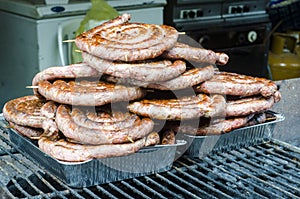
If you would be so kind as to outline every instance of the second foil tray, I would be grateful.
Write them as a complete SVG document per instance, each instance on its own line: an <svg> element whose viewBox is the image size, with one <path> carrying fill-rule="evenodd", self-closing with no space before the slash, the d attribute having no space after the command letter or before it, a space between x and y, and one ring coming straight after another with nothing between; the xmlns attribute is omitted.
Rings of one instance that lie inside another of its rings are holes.
<svg viewBox="0 0 300 199"><path fill-rule="evenodd" d="M185 134L177 134L177 138L187 141L187 144L179 147L179 150L184 152L187 155L194 158L202 158L209 154L214 153L220 153L249 146L252 146L264 143L270 141L276 123L283 121L285 118L283 114L278 113L271 111L266 111L273 119L269 121L262 123L250 126L242 127L223 134L217 135L198 136Z"/></svg>

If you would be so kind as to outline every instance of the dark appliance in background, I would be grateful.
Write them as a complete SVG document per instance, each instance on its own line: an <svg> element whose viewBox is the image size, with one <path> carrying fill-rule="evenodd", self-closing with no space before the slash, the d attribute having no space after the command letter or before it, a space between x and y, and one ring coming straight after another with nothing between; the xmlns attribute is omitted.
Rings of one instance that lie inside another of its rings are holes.
<svg viewBox="0 0 300 199"><path fill-rule="evenodd" d="M266 9L268 1L254 0L241 1L225 0L169 0L164 9L164 23L170 25L183 32L201 44L204 48L227 53L230 58L229 62L224 66L218 67L222 71L234 72L247 75L269 78L268 61L269 40L271 29L271 24Z"/></svg>

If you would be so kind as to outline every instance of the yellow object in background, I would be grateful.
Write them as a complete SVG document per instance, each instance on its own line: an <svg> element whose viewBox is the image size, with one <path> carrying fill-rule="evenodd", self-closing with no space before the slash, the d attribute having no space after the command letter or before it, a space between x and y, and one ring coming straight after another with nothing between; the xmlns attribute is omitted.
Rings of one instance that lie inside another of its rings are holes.
<svg viewBox="0 0 300 199"><path fill-rule="evenodd" d="M269 53L269 57L268 59L270 68L272 75L272 79L275 80L280 80L287 79L296 78L300 77L300 65L299 46L297 46L297 42L299 38L296 37L294 33L274 33L273 35L271 47L271 51Z"/></svg>
<svg viewBox="0 0 300 199"><path fill-rule="evenodd" d="M81 21L80 26L76 32L75 36L77 36L83 32L88 30L98 25L99 25L105 21L115 18L119 15L118 11L109 5L106 1L102 0L91 0L92 5L91 8L86 14L83 20ZM72 63L77 63L82 61L82 58L81 53L76 52L77 48L75 44L74 43L72 50Z"/></svg>

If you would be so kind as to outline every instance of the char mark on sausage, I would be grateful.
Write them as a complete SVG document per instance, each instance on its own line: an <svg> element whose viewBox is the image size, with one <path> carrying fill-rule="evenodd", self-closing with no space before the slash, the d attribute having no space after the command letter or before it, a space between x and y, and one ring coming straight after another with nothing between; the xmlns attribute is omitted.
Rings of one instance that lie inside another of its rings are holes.
<svg viewBox="0 0 300 199"><path fill-rule="evenodd" d="M161 82L151 83L146 86L148 88L160 90L178 90L188 88L203 82L210 79L213 76L214 72L214 67L210 65L204 68L197 68L191 69L185 72L179 76L170 80L165 81Z"/></svg>
<svg viewBox="0 0 300 199"><path fill-rule="evenodd" d="M133 126L139 119L137 115L127 113L117 112L110 113L100 112L93 112L85 111L81 109L74 107L73 108L71 114L72 118L76 124L86 128L94 129L111 130L121 130L125 128L129 128ZM91 116L92 114L96 114L99 113L99 115L97 116Z"/></svg>
<svg viewBox="0 0 300 199"><path fill-rule="evenodd" d="M221 118L215 118L211 120L205 120L201 119L198 121L200 121L198 126L185 124L177 126L176 128L176 132L181 133L194 135L198 136L213 135L217 135L230 132L230 131L246 126L248 121L253 117L253 113L252 115L242 116L237 117L225 118L219 119Z"/></svg>
<svg viewBox="0 0 300 199"><path fill-rule="evenodd" d="M263 112L260 112L254 115L254 117L249 120L246 125L247 126L251 126L263 123L267 121L268 115L265 111L261 111Z"/></svg>
<svg viewBox="0 0 300 199"><path fill-rule="evenodd" d="M37 97L32 95L32 96L28 95L30 96L25 96L11 100L5 103L4 107L3 108L3 115L6 120L14 123L19 125L37 128L42 128L42 124L45 117L40 114L40 110L41 108L45 103L45 101L40 99Z"/></svg>
<svg viewBox="0 0 300 199"><path fill-rule="evenodd" d="M169 59L184 59L190 61L198 62L202 62L212 64L224 65L228 62L229 58L228 54L222 53L217 53L211 50L206 49L202 48L198 48L190 46L189 45L178 42L176 42L176 44L170 50L165 52L162 56Z"/></svg>
<svg viewBox="0 0 300 199"><path fill-rule="evenodd" d="M105 22L100 25L93 28L82 34L88 35L87 36L91 37L95 34L100 30L109 28L120 25L124 24L130 21L131 17L131 15L126 13L123 14L113 19L109 20Z"/></svg>
<svg viewBox="0 0 300 199"><path fill-rule="evenodd" d="M39 93L45 97L45 98L59 103L72 105L91 106L98 106L115 102L124 101L128 101L140 98L145 95L145 91L140 88L134 87L129 87L121 85L117 85L101 81L97 82L93 82L84 80L78 82L72 81L67 82L62 80L57 80L52 83L48 81L43 81L39 82Z"/></svg>
<svg viewBox="0 0 300 199"><path fill-rule="evenodd" d="M114 144L92 145L86 145L78 144L66 141L59 133L54 133L47 136L43 135L41 139L40 138L38 142L39 148L47 154L59 160L69 162L78 162L87 161L92 159L96 159L113 157L126 156L134 153L138 151L145 146L146 142L152 143L156 141L151 141L152 137L151 136L143 137L133 142L120 144Z"/></svg>
<svg viewBox="0 0 300 199"><path fill-rule="evenodd" d="M55 118L56 111L58 106L57 103L56 103L53 101L48 101L41 107L40 112L41 115L46 117L47 118Z"/></svg>
<svg viewBox="0 0 300 199"><path fill-rule="evenodd" d="M48 101L42 106L40 110L41 114L41 115L45 117L45 119L42 124L42 128L43 128L45 133L59 132L57 125L55 121L56 113L58 105L58 104L53 101Z"/></svg>
<svg viewBox="0 0 300 199"><path fill-rule="evenodd" d="M143 99L145 100L138 101L131 103L127 106L128 110L139 115L161 120L183 120L195 118L198 118L202 116L207 117L212 117L218 115L224 115L225 106L226 102L224 97L220 95L215 95L211 97L204 94L199 94L194 96L189 96L176 99L158 100L154 99L150 100Z"/></svg>
<svg viewBox="0 0 300 199"><path fill-rule="evenodd" d="M204 82L195 88L198 92L211 93L211 94L215 93L220 94L238 96L251 96L260 94L265 97L268 97L274 94L277 90L276 84L272 81L265 78L254 77L235 73L225 72L215 72L215 75L209 80Z"/></svg>
<svg viewBox="0 0 300 199"><path fill-rule="evenodd" d="M87 64L85 63L76 63L78 64L73 64L65 66L56 66L45 69L36 74L32 80L32 85L34 86L38 86L39 82L47 80L48 81L58 79L71 78L92 77L100 77L101 73ZM38 97L42 97L38 94L38 89L34 87L34 92Z"/></svg>
<svg viewBox="0 0 300 199"><path fill-rule="evenodd" d="M107 130L104 128L87 128L87 123L93 122L97 123L92 126L101 125L94 121L85 122L85 126L75 122L74 118L81 116L76 115L82 113L78 112L72 114L72 109L65 105L60 105L58 108L56 118L56 122L59 129L66 137L81 143L84 144L98 145L101 144L110 144L123 143L136 140L141 138L149 134L152 130L154 126L153 121L148 118L140 119L136 119L132 126L117 130ZM105 122L103 125L107 125Z"/></svg>
<svg viewBox="0 0 300 199"><path fill-rule="evenodd" d="M123 61L127 62L150 59L160 56L163 52L172 48L178 39L178 33L176 29L170 26L164 25L137 23L123 23L123 21L115 19L119 23L112 23L112 25L106 26L101 25L83 33L76 37L75 42L78 48L91 54L107 60ZM111 24L109 21L107 24Z"/></svg>
<svg viewBox="0 0 300 199"><path fill-rule="evenodd" d="M165 81L148 82L136 80L129 78L119 78L111 76L102 76L103 79L109 82L112 82L120 84L130 85L153 89L162 90L178 90L192 87L205 81L210 79L214 74L214 70L215 70L213 66L206 66L208 67L200 68L196 68L188 70L182 74L172 79Z"/></svg>
<svg viewBox="0 0 300 199"><path fill-rule="evenodd" d="M19 125L13 122L9 122L10 127L14 129L19 133L24 136L34 140L38 140L41 136L43 133L43 129L39 128L35 128L26 126Z"/></svg>
<svg viewBox="0 0 300 199"><path fill-rule="evenodd" d="M116 62L102 59L85 52L83 52L82 55L84 61L102 73L122 78L130 78L142 81L150 82L154 81L163 81L174 78L178 76L183 73L186 69L186 65L184 61L176 60L174 63L168 60L156 61L151 60L132 63L120 62Z"/></svg>
<svg viewBox="0 0 300 199"><path fill-rule="evenodd" d="M260 97L252 97L244 98L237 100L229 100L227 101L226 110L226 115L227 117L236 116L241 116L259 112L270 109L274 104L275 102L275 97L273 96L271 96L267 98L259 96Z"/></svg>
<svg viewBox="0 0 300 199"><path fill-rule="evenodd" d="M167 145L171 144L169 145L175 144L176 140L175 132L173 130L169 129L165 130L162 134L162 139L161 144L163 145Z"/></svg>
<svg viewBox="0 0 300 199"><path fill-rule="evenodd" d="M145 144L145 146L152 146L160 144L160 137L158 133L157 132L154 132L150 133L147 137Z"/></svg>

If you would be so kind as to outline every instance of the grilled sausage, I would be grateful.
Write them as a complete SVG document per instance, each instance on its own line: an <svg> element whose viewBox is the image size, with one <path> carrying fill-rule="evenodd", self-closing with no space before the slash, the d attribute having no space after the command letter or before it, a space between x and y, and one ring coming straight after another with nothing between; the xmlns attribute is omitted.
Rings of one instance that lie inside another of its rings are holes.
<svg viewBox="0 0 300 199"><path fill-rule="evenodd" d="M140 88L134 87L128 87L120 85L116 85L104 82L95 82L87 81L83 80L78 82L72 81L67 82L62 80L57 80L52 83L48 81L43 81L39 82L39 86L38 90L41 95L48 99L59 103L72 105L93 106L98 106L114 102L123 101L127 101L136 99L140 98L145 95L145 91Z"/></svg>
<svg viewBox="0 0 300 199"><path fill-rule="evenodd" d="M91 29L87 32L84 34L87 35L89 37L91 37L99 31L103 29L105 29L120 25L127 23L131 19L131 15L126 13L123 14L113 19L107 21L98 26L95 27Z"/></svg>
<svg viewBox="0 0 300 199"><path fill-rule="evenodd" d="M214 68L212 65L202 68L197 68L188 70L179 76L169 80L165 81L150 82L140 81L128 78L119 78L111 76L102 76L103 79L107 81L116 83L121 84L137 86L141 87L154 89L161 90L178 90L191 87L198 84L210 79L214 74Z"/></svg>
<svg viewBox="0 0 300 199"><path fill-rule="evenodd" d="M106 113L100 115L96 117L91 117L90 115L94 113L94 114L98 114L94 112L85 112L81 109L77 108L73 108L71 114L72 119L73 119L76 124L86 128L94 129L111 130L123 130L121 129L132 127L139 119L137 115L130 114L126 114L119 112L114 112L110 114ZM106 120L110 120L111 121L106 121Z"/></svg>
<svg viewBox="0 0 300 199"><path fill-rule="evenodd" d="M165 52L162 56L169 59L184 59L189 61L200 62L211 64L225 65L228 61L229 60L229 56L227 54L223 53L217 53L211 50L209 50L202 48L198 48L189 46L189 45L178 42L176 42L176 44L169 50Z"/></svg>
<svg viewBox="0 0 300 199"><path fill-rule="evenodd" d="M32 81L32 85L37 87L39 82L47 80L48 81L63 78L70 78L91 77L100 77L101 73L87 64L85 63L80 63L76 64L73 64L65 66L57 66L48 68L44 70L43 70L35 75ZM37 96L41 97L38 93L38 89L34 87L34 92Z"/></svg>
<svg viewBox="0 0 300 199"><path fill-rule="evenodd" d="M113 20L112 22L109 21L105 24L104 24L82 33L76 37L75 42L78 48L91 54L107 60L123 61L127 62L150 59L160 56L163 52L172 48L178 39L178 33L176 29L170 26L164 25L137 23L124 23L128 17L123 21L123 15L118 18Z"/></svg>
<svg viewBox="0 0 300 199"><path fill-rule="evenodd" d="M38 144L40 149L47 154L57 159L62 161L73 162L78 162L87 161L96 158L103 158L123 156L129 155L134 153L144 147L147 141L151 143L154 141L149 141L153 138L150 136L141 138L133 142L121 144L114 144L92 145L83 145L70 142L67 141L57 133L54 133L50 135L44 135L39 139Z"/></svg>
<svg viewBox="0 0 300 199"><path fill-rule="evenodd" d="M25 126L37 128L42 128L42 124L45 117L40 114L40 110L43 105L44 105L46 101L42 100L37 97L33 95L28 95L30 96L25 96L14 99L7 102L5 104L3 108L3 115L6 120L22 126Z"/></svg>
<svg viewBox="0 0 300 199"><path fill-rule="evenodd" d="M245 116L244 116L219 119L205 120L207 121L203 122L202 123L203 119L198 120L200 121L198 126L185 124L181 125L176 128L176 132L181 133L189 134L198 136L213 135L217 135L230 132L232 130L246 126L248 121L253 117L253 114Z"/></svg>
<svg viewBox="0 0 300 199"><path fill-rule="evenodd" d="M55 120L56 113L58 105L56 103L52 101L48 101L41 107L40 111L41 115L45 117L45 119L42 124L42 128L43 128L45 133L52 132L57 132L59 131L56 123Z"/></svg>
<svg viewBox="0 0 300 199"><path fill-rule="evenodd" d="M191 69L187 71L181 75L173 79L162 82L152 83L147 85L147 88L150 88L160 90L177 90L191 87L198 84L210 79L213 76L214 72L214 67L210 65L204 68L199 68Z"/></svg>
<svg viewBox="0 0 300 199"><path fill-rule="evenodd" d="M84 61L99 71L105 74L111 75L116 77L136 79L137 80L150 82L155 81L163 81L174 78L178 76L186 70L186 65L184 61L177 60L173 63L167 60L159 61L144 61L133 63L120 62L116 62L105 60L87 53L83 52L82 55Z"/></svg>
<svg viewBox="0 0 300 199"><path fill-rule="evenodd" d="M55 116L57 108L57 104L53 101L48 101L41 107L40 112L41 115L46 117L49 118L55 118Z"/></svg>
<svg viewBox="0 0 300 199"><path fill-rule="evenodd" d="M13 122L9 122L10 127L14 129L19 133L22 135L31 139L38 140L41 136L43 133L43 129L39 128L35 128L26 126L19 125Z"/></svg>
<svg viewBox="0 0 300 199"><path fill-rule="evenodd" d="M162 139L161 143L162 145L175 144L176 139L175 132L172 130L170 129L168 129L164 131L162 135Z"/></svg>
<svg viewBox="0 0 300 199"><path fill-rule="evenodd" d="M117 130L106 130L102 128L88 128L76 123L73 118L76 117L76 114L72 114L71 110L68 106L64 105L60 105L58 108L56 118L56 122L59 129L66 137L84 144L98 145L101 144L111 144L122 143L136 140L141 138L145 136L151 132L154 126L154 122L148 118L141 119L137 119L132 126L125 128ZM102 125L106 125L105 123Z"/></svg>
<svg viewBox="0 0 300 199"><path fill-rule="evenodd" d="M151 133L147 136L147 138L145 144L145 146L153 146L159 144L160 144L160 137L158 133L157 132L153 132Z"/></svg>
<svg viewBox="0 0 300 199"><path fill-rule="evenodd" d="M274 105L275 101L275 97L273 96L266 98L259 96L261 97L252 97L244 98L237 100L231 100L227 101L226 110L226 115L227 117L234 116L239 116L248 115L254 113L255 113L269 109Z"/></svg>
<svg viewBox="0 0 300 199"><path fill-rule="evenodd" d="M235 73L225 72L215 72L215 74L212 78L196 87L196 91L201 92L214 94L213 93L228 95L241 96L251 96L255 95L260 94L265 97L268 97L274 94L277 90L277 86L273 81L263 78L254 77Z"/></svg>
<svg viewBox="0 0 300 199"><path fill-rule="evenodd" d="M183 97L178 99L156 100L157 99L149 100L143 99L145 100L138 101L131 103L127 106L128 110L136 114L144 116L161 120L183 120L195 118L198 118L202 116L208 117L212 117L218 115L224 115L225 106L226 102L224 97L220 95L215 95L211 97L204 94L199 94L195 96L191 96Z"/></svg>

